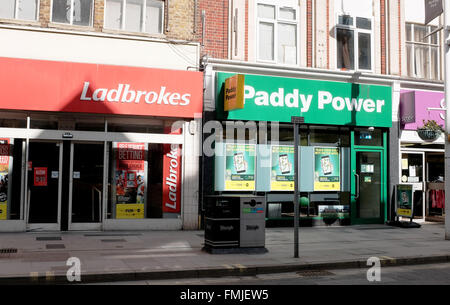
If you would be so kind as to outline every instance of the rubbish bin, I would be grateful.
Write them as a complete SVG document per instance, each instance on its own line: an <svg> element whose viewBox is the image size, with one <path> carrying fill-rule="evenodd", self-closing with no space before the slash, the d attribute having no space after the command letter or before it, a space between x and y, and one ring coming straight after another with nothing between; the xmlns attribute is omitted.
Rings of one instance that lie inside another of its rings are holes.
<svg viewBox="0 0 450 305"><path fill-rule="evenodd" d="M266 197L258 197L246 196L240 198L240 233L239 244L240 248L265 248L265 232L266 210Z"/></svg>

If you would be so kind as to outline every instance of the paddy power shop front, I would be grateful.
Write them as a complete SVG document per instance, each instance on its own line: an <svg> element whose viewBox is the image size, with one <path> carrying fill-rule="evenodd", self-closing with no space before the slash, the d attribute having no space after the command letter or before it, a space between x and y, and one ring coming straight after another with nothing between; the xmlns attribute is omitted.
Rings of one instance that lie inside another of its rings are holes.
<svg viewBox="0 0 450 305"><path fill-rule="evenodd" d="M215 114L222 126L222 133L215 138L214 184L211 188L212 194L252 194L267 197L267 226L289 225L293 223L294 213L293 199L294 193L294 135L290 117L301 116L306 119L300 128L299 164L301 225L338 225L384 223L387 215L387 135L392 123L392 88L387 86L311 80L254 75L241 75L241 88L244 98L244 104L224 112L224 104L239 88L227 88L225 82L234 74L217 72L216 110Z"/></svg>

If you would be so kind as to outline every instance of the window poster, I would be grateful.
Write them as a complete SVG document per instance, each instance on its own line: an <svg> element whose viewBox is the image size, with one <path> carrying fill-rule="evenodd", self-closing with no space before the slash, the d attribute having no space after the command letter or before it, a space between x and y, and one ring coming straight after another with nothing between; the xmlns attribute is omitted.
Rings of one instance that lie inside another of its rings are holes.
<svg viewBox="0 0 450 305"><path fill-rule="evenodd" d="M256 149L256 145L240 144L226 144L225 173L225 190L230 191L254 191L256 186L255 179L255 173L256 159L255 155Z"/></svg>
<svg viewBox="0 0 450 305"><path fill-rule="evenodd" d="M340 149L335 147L314 147L314 191L340 191L341 187L340 170Z"/></svg>
<svg viewBox="0 0 450 305"><path fill-rule="evenodd" d="M295 151L294 146L272 146L271 171L271 191L294 191L295 186L294 185L294 169Z"/></svg>
<svg viewBox="0 0 450 305"><path fill-rule="evenodd" d="M413 186L411 185L397 185L397 216L412 218L413 216Z"/></svg>
<svg viewBox="0 0 450 305"><path fill-rule="evenodd" d="M10 165L10 139L0 138L0 220L7 220L8 196L8 180Z"/></svg>
<svg viewBox="0 0 450 305"><path fill-rule="evenodd" d="M46 167L35 167L34 170L34 186L44 187L48 186L48 168Z"/></svg>
<svg viewBox="0 0 450 305"><path fill-rule="evenodd" d="M146 147L145 143L117 143L116 152L116 158L114 182L115 186L116 216L117 219L141 219L145 218L146 184Z"/></svg>

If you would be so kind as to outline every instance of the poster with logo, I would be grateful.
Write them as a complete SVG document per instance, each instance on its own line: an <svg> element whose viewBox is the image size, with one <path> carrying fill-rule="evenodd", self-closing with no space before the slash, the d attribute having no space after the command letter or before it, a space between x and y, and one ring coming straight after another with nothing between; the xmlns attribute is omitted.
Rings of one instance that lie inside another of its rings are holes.
<svg viewBox="0 0 450 305"><path fill-rule="evenodd" d="M397 185L397 216L412 218L413 216L413 186L411 185Z"/></svg>
<svg viewBox="0 0 450 305"><path fill-rule="evenodd" d="M4 138L0 140L0 220L7 220L8 196L8 182L10 163L10 140Z"/></svg>
<svg viewBox="0 0 450 305"><path fill-rule="evenodd" d="M144 212L145 208L146 180L146 163L145 159L146 153L146 147L145 143L117 143L116 151L115 180L116 219L143 219L145 216Z"/></svg>
<svg viewBox="0 0 450 305"><path fill-rule="evenodd" d="M294 191L295 186L294 183L295 178L294 173L295 151L294 146L272 146L271 161L271 191Z"/></svg>
<svg viewBox="0 0 450 305"><path fill-rule="evenodd" d="M333 147L314 147L314 191L340 191L341 187L340 170L340 149Z"/></svg>
<svg viewBox="0 0 450 305"><path fill-rule="evenodd" d="M34 186L43 187L48 186L48 168L46 167L35 167L34 170Z"/></svg>
<svg viewBox="0 0 450 305"><path fill-rule="evenodd" d="M163 205L162 207L163 213L175 214L179 214L181 211L181 168L182 164L181 159L181 146L177 144L164 144L163 169Z"/></svg>
<svg viewBox="0 0 450 305"><path fill-rule="evenodd" d="M226 164L225 169L225 190L230 191L254 191L256 186L255 179L256 155L256 146L249 144L226 144L226 156L225 160Z"/></svg>

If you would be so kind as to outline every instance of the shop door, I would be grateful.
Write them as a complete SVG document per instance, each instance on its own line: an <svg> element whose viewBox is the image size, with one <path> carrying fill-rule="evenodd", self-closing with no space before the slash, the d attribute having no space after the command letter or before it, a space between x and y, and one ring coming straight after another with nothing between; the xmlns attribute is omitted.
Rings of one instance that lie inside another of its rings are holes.
<svg viewBox="0 0 450 305"><path fill-rule="evenodd" d="M28 230L59 230L61 221L61 192L62 182L61 178L62 160L62 142L58 142L30 141L29 145L28 160L27 202Z"/></svg>
<svg viewBox="0 0 450 305"><path fill-rule="evenodd" d="M385 178L384 157L383 150L361 150L357 149L352 151L352 174L353 178L352 187L352 203L351 214L352 224L375 224L384 222L385 206Z"/></svg>
<svg viewBox="0 0 450 305"><path fill-rule="evenodd" d="M103 182L104 172L104 143L92 143L88 142L82 143L72 142L70 148L70 160L71 158L69 181L69 221L68 230L100 230L102 221Z"/></svg>

